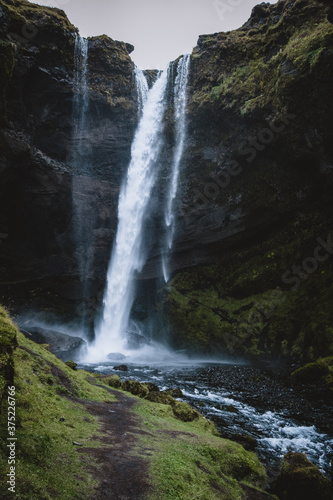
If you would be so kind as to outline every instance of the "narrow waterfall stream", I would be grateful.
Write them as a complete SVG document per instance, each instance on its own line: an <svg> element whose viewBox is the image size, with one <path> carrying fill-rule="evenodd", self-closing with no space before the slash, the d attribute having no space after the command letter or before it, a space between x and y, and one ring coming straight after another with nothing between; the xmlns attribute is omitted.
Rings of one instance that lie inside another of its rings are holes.
<svg viewBox="0 0 333 500"><path fill-rule="evenodd" d="M166 237L165 246L163 250L162 261L163 274L165 282L168 282L170 277L169 267L175 228L175 221L174 206L178 188L180 164L184 150L186 135L186 117L185 115L186 109L187 87L190 63L190 56L188 53L179 60L177 68L177 74L175 82L174 95L175 138L175 144L171 178L165 213Z"/></svg>
<svg viewBox="0 0 333 500"><path fill-rule="evenodd" d="M130 164L128 168L127 177L121 189L118 208L118 227L107 277L107 285L104 300L104 307L102 320L96 329L96 340L89 350L89 359L103 359L109 352L117 352L123 349L132 304L134 299L133 278L136 271L140 271L145 262L145 255L142 248L143 226L151 193L156 180L157 161L163 141L162 131L166 101L166 89L168 78L168 71L162 72L146 96L146 87L142 82L143 74L137 71L136 78L139 101L143 107L141 117L132 146Z"/></svg>
<svg viewBox="0 0 333 500"><path fill-rule="evenodd" d="M75 245L75 259L81 286L82 301L81 318L81 327L84 333L86 329L85 320L85 300L88 295L88 278L91 265L91 257L89 254L89 248L91 244L92 233L91 228L87 227L86 206L82 199L83 194L82 183L82 179L89 168L86 157L87 147L87 142L86 137L87 133L88 91L88 40L76 34L75 40L74 57L74 94L72 112L73 127L72 138L72 143L70 155L70 161L72 169L72 196L73 216L72 220L73 228L73 234Z"/></svg>

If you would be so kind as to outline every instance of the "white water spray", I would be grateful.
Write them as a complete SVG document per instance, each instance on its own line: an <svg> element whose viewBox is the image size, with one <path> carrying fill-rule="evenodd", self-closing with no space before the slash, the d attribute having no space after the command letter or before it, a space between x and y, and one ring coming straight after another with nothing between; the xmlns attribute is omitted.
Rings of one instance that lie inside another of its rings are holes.
<svg viewBox="0 0 333 500"><path fill-rule="evenodd" d="M170 185L165 212L166 238L165 246L162 257L162 269L165 282L169 282L169 261L174 237L175 227L175 221L174 204L177 193L179 180L180 166L181 160L183 155L186 136L186 109L187 87L190 62L190 55L187 54L180 59L178 63L174 94L175 140L175 148L173 158L172 172Z"/></svg>
<svg viewBox="0 0 333 500"><path fill-rule="evenodd" d="M136 271L141 271L145 260L142 249L143 227L148 205L156 178L156 165L162 145L162 137L164 114L166 102L166 91L168 72L164 71L160 75L145 99L145 86L137 75L137 86L139 98L143 105L142 116L132 144L131 157L126 180L122 187L119 199L118 214L118 228L107 277L107 285L104 300L104 307L102 320L96 331L96 341L89 349L88 357L89 361L102 360L109 352L118 352L123 349L123 341L128 327L129 317L134 298L133 287L133 279Z"/></svg>

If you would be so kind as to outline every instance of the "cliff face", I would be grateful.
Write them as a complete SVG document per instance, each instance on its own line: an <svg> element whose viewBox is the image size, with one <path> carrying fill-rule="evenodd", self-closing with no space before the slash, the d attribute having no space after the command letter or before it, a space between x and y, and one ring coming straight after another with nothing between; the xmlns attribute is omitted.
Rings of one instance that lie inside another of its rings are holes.
<svg viewBox="0 0 333 500"><path fill-rule="evenodd" d="M333 163L333 131L331 83L333 79L333 12L329 2L313 0L281 0L275 5L259 4L244 27L232 32L201 36L192 54L187 109L188 133L177 200L177 224L174 247L174 280L156 296L156 284L161 277L160 247L147 236L149 259L140 277L139 296L134 308L137 319L153 322L156 336L160 335L157 318L162 311L163 324L170 323L170 340L177 348L251 356L279 355L310 359L333 352L331 310L333 269L331 188ZM15 303L15 308L53 312L66 320L80 317L91 326L102 295L112 241L116 228L119 187L130 158L130 148L137 121L137 105L130 45L103 36L89 39L86 121L82 152L73 132L74 66L74 45L77 32L61 10L33 5L23 0L0 0L0 299L5 304ZM169 177L174 137L173 110L170 105L165 124L165 145L161 160L163 181ZM146 234L161 231L161 201L165 196L163 182L154 189ZM73 162L73 149L84 158L84 169ZM80 261L89 261L83 288ZM75 213L84 221L84 230L77 232ZM150 86L157 73L151 70L148 74Z"/></svg>
<svg viewBox="0 0 333 500"><path fill-rule="evenodd" d="M187 271L180 271L163 293L162 307L172 320L172 341L180 348L191 346L194 350L219 351L249 356L280 355L309 359L333 352L332 314L331 310L333 267L330 244L332 231L332 208L331 195L333 160L332 82L333 74L333 39L332 10L328 3L308 0L289 1L281 0L275 5L261 4L254 8L250 20L241 28L232 32L201 36L192 55L188 118L189 128L188 146L185 154L179 203L178 236L174 260L176 269L187 267Z"/></svg>
<svg viewBox="0 0 333 500"><path fill-rule="evenodd" d="M78 31L68 20L63 11L34 5L24 0L0 0L0 259L0 295L4 303L14 302L16 308L48 310L73 318L82 312L82 300L89 303L95 300L96 290L103 288L113 235L117 220L117 200L120 183L129 160L130 149L137 118L136 93L133 78L133 64L129 56L134 47L122 42L116 42L105 36L89 39L87 117L86 129L90 133L84 137L84 151L80 151L87 166L93 163L93 167L81 172L75 170L71 153L76 148L72 118L74 89L73 82L75 37ZM80 251L90 254L89 290L83 295L78 265ZM87 244L84 249L77 248L73 218L74 209L84 217Z"/></svg>

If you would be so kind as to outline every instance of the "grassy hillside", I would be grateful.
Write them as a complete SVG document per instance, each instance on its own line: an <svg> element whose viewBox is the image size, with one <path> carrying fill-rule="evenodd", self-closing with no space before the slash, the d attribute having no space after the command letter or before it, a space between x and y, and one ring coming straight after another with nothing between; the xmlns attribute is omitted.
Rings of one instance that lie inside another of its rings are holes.
<svg viewBox="0 0 333 500"><path fill-rule="evenodd" d="M46 346L35 344L24 337L10 320L7 313L1 309L0 339L4 339L4 348L8 342L5 332L11 332L11 355L7 354L15 368L14 378L5 381L1 412L0 486L3 498L13 498L6 483L8 470L7 425L7 385L15 385L16 399L16 499L80 499L105 498L101 492L101 482L108 480L108 475L115 466L125 474L127 484L131 482L131 466L133 462L141 467L146 486L142 497L150 500L175 498L184 499L245 499L265 486L266 478L264 469L255 455L244 450L240 445L220 438L213 424L199 414L193 422L184 422L177 420L170 404L153 403L120 390L111 389L106 385L109 380L94 376L82 370L74 371L51 354ZM121 419L116 427L112 429L111 417L116 419L120 415ZM119 478L115 475L112 480L116 486ZM124 432L126 420L128 425Z"/></svg>

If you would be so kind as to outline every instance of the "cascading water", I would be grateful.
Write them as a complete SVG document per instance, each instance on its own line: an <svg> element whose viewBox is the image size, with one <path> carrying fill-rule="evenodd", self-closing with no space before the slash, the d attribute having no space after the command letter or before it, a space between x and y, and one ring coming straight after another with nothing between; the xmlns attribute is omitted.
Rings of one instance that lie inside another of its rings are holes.
<svg viewBox="0 0 333 500"><path fill-rule="evenodd" d="M166 89L168 77L168 72L163 70L151 90L146 93L147 88L142 79L143 73L136 70L136 78L139 101L142 105L142 115L133 142L131 152L131 160L128 168L127 177L121 189L118 208L118 224L117 233L107 277L107 285L104 300L104 307L102 320L96 330L96 340L89 350L88 356L91 361L103 359L110 352L116 352L122 349L134 298L133 283L134 273L142 269L145 259L142 246L143 228L148 205L153 187L155 183L157 162L163 141L162 133L163 129L164 113L166 105Z"/></svg>
<svg viewBox="0 0 333 500"><path fill-rule="evenodd" d="M74 146L72 150L72 159L77 161L77 157L80 151L80 144L83 138L82 133L85 128L85 121L88 104L88 87L87 83L88 63L88 41L77 34L75 38L74 59L74 88L73 111L74 128L73 137Z"/></svg>
<svg viewBox="0 0 333 500"><path fill-rule="evenodd" d="M187 54L179 60L177 68L177 74L175 82L174 95L175 138L175 146L173 159L171 179L165 213L166 237L165 246L162 253L162 262L163 274L165 282L169 282L169 266L170 254L172 249L175 227L175 200L177 193L180 168L180 164L183 154L186 136L186 106L187 88L190 60L190 55Z"/></svg>
<svg viewBox="0 0 333 500"><path fill-rule="evenodd" d="M147 81L142 70L141 70L135 66L135 77L137 90L138 102L138 112L140 118L145 104L147 100L149 90Z"/></svg>
<svg viewBox="0 0 333 500"><path fill-rule="evenodd" d="M91 261L89 254L89 247L91 247L91 241L86 235L92 233L86 224L85 205L81 200L82 194L82 176L87 170L86 150L87 144L86 145L87 124L86 124L88 105L88 86L87 82L88 68L88 40L76 35L74 53L74 71L73 92L74 90L72 117L73 122L72 145L70 155L70 161L73 175L72 184L73 210L73 233L75 241L76 255L76 262L81 284L81 290L83 301L80 313L81 325L83 332L85 331L85 299L88 294L88 278Z"/></svg>

